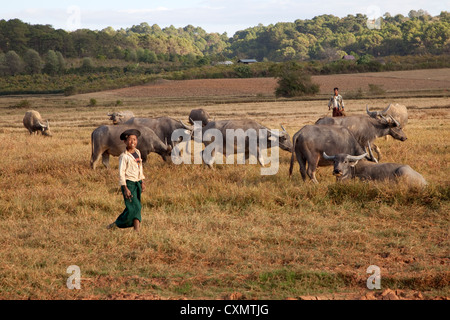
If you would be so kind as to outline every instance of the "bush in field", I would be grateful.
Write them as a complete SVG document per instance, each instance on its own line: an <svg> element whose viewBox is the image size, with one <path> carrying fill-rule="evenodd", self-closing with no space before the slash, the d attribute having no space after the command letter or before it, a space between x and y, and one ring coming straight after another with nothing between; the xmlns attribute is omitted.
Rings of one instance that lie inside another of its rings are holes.
<svg viewBox="0 0 450 320"><path fill-rule="evenodd" d="M31 106L31 102L28 100L22 100L16 104L10 107L15 108L30 108Z"/></svg>
<svg viewBox="0 0 450 320"><path fill-rule="evenodd" d="M320 86L312 82L310 74L307 73L302 66L295 62L290 62L288 63L284 63L278 70L274 70L275 75L278 79L278 86L275 91L275 95L278 97L291 97L309 95L313 95L319 92Z"/></svg>
<svg viewBox="0 0 450 320"><path fill-rule="evenodd" d="M64 95L67 96L74 95L78 93L78 89L74 86L69 86L64 89Z"/></svg>
<svg viewBox="0 0 450 320"><path fill-rule="evenodd" d="M91 98L89 102L88 106L92 107L97 105L97 100L95 98Z"/></svg>
<svg viewBox="0 0 450 320"><path fill-rule="evenodd" d="M374 95L378 95L385 94L386 92L382 87L382 85L370 84L372 83L368 84L369 88L369 93Z"/></svg>

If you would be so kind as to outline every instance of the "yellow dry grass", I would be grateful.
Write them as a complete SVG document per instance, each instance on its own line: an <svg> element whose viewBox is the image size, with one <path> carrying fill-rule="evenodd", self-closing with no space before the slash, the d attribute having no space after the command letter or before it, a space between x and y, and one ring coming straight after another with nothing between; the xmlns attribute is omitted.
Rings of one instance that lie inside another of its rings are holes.
<svg viewBox="0 0 450 320"><path fill-rule="evenodd" d="M131 110L138 116L167 115L185 121L194 101L167 104L137 97L124 99L121 108L113 106L116 98L100 98L98 107L85 107L88 101L75 97L46 96L42 97L0 97L0 146L3 152L0 169L0 299L109 299L130 297L154 299L179 298L221 299L239 291L242 298L273 299L332 293L366 293L367 266L376 265L381 268L382 288L420 290L426 298L449 295L449 171L450 112L448 99L441 98L388 100L346 100L349 115L363 113L367 102L372 109L380 109L392 102L404 103L410 110L410 121L405 131L410 139L403 143L392 139L376 141L383 151L383 161L406 163L425 176L431 186L424 190L408 190L403 187L354 182L336 186L330 167L319 169L317 186L301 180L296 163L293 179L288 178L290 154L281 150L280 170L275 176L261 176L258 165L218 165L214 171L200 165L167 165L154 153L145 168L148 189L143 195L143 224L139 236L131 230L106 230L105 226L116 218L124 207L117 185L117 158L111 158L111 169L90 170L90 134L96 126L108 123L106 112L121 109ZM284 124L291 136L305 124L310 124L328 112L325 101L283 101L275 102L234 103L202 105L217 119L249 117L275 129ZM26 109L9 108L26 98L45 118L49 118L53 137L29 136L21 122ZM66 268L77 264L81 270L81 290L68 290Z"/></svg>

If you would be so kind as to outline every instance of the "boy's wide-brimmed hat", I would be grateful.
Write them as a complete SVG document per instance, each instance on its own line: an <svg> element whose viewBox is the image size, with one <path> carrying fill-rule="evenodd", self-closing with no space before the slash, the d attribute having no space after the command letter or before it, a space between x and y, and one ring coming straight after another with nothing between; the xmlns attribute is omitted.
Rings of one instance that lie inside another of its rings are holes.
<svg viewBox="0 0 450 320"><path fill-rule="evenodd" d="M141 134L139 130L135 129L129 129L125 131L120 135L120 139L123 141L127 139L129 135L135 135L138 139Z"/></svg>

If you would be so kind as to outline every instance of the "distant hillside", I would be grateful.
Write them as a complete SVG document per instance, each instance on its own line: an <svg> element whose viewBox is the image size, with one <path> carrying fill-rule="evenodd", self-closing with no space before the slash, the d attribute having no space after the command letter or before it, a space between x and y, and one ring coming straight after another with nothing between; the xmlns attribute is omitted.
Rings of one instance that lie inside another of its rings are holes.
<svg viewBox="0 0 450 320"><path fill-rule="evenodd" d="M450 54L450 13L444 12L434 18L422 10L417 11L411 10L408 16L385 14L380 25L369 28L367 24L367 16L361 14L351 15L341 18L330 15L321 15L309 20L297 20L291 23L279 23L267 26L260 25L236 32L230 39L227 34L208 33L201 28L190 25L183 28L169 27L161 29L157 24L151 26L145 22L126 29L115 30L111 27L98 31L82 29L71 32L53 28L49 25L31 25L18 19L8 20L0 20L0 54L14 51L20 56L25 55L27 49L32 49L42 56L50 50L61 53L64 58L78 58L89 57L101 59L118 59L135 62L175 61L181 57L186 57L199 63L207 63L211 60L218 60L238 58L254 58L260 61L265 60L276 61L320 59L334 59L345 54L360 55L368 54L378 57L393 55L430 54ZM201 62L202 57L207 60Z"/></svg>

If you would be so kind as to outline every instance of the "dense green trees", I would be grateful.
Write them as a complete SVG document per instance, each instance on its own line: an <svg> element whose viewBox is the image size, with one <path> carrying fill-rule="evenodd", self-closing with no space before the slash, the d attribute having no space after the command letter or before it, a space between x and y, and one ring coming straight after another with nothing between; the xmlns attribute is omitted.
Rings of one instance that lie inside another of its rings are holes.
<svg viewBox="0 0 450 320"><path fill-rule="evenodd" d="M352 54L357 58L368 55L379 58L394 55L450 54L450 13L444 12L432 18L425 10L411 10L408 16L384 14L380 28L369 28L367 24L367 16L361 14L351 15L341 18L331 15L322 15L306 20L297 20L293 22L272 24L267 26L261 24L236 32L230 39L226 34L208 33L201 28L190 25L183 28L168 27L161 29L157 24L151 25L145 22L126 29L115 30L110 27L97 31L82 29L71 32L53 28L49 25L31 25L18 19L0 20L0 75L8 75L20 73L35 74L41 73L56 74L66 71L65 60L89 58L103 61L114 59L120 59L131 65L139 63L156 64L152 72L166 71L168 62L180 68L196 67L227 59L254 58L260 61L272 61L276 62L293 60L302 61L317 60L336 61L346 54Z"/></svg>

